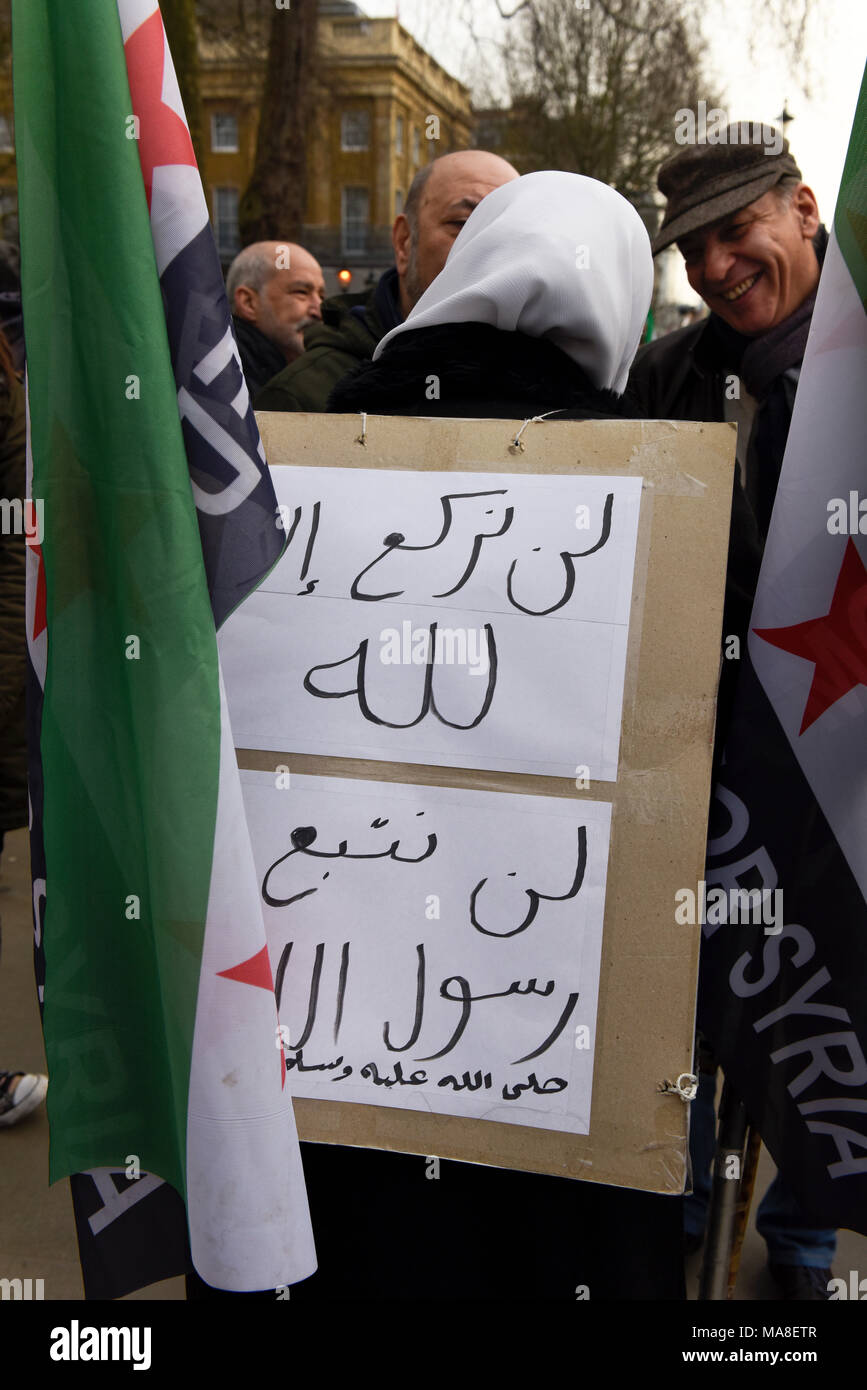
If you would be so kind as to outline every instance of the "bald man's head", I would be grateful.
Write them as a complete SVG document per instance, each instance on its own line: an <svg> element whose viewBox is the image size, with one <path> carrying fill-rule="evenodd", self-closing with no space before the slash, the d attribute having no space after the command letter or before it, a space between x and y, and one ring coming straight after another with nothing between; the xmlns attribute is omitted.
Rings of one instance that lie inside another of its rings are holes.
<svg viewBox="0 0 867 1390"><path fill-rule="evenodd" d="M485 196L499 186L519 177L517 170L500 156L481 150L469 150L443 155L417 173L408 194L404 212L396 219L393 230L393 241L400 286L401 306L405 317L443 267L452 245L471 212Z"/></svg>
<svg viewBox="0 0 867 1390"><path fill-rule="evenodd" d="M325 293L322 270L315 258L301 246L292 243L266 241L253 244L243 250L231 265L226 280L227 292L232 312L255 326L284 353L288 363L304 352L303 330L321 318L320 306Z"/></svg>

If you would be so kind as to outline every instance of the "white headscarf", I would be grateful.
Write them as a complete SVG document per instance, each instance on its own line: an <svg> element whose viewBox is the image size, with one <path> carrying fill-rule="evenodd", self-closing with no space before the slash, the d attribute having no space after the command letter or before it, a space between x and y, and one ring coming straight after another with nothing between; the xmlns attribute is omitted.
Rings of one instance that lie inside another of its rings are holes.
<svg viewBox="0 0 867 1390"><path fill-rule="evenodd" d="M551 171L527 174L494 190L474 209L452 246L444 268L424 293L403 324L387 334L376 347L374 359L402 332L433 325L476 322L549 339L581 366L594 386L622 391L645 323L653 287L653 266L648 234L636 210L608 185L578 174Z"/></svg>

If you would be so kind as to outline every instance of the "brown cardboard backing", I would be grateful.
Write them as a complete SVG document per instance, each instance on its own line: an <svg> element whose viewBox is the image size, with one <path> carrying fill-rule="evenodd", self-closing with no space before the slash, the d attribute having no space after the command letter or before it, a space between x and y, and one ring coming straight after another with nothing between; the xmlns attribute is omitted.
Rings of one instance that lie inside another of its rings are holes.
<svg viewBox="0 0 867 1390"><path fill-rule="evenodd" d="M237 750L240 767L272 771L280 763L302 773L611 801L612 833L607 882L590 1135L578 1136L501 1123L336 1101L294 1100L299 1136L304 1140L395 1150L671 1193L683 1191L686 1172L687 1105L676 1095L660 1092L659 1085L691 1070L700 927L675 924L675 891L696 886L703 875L711 758L736 430L729 424L621 421L529 423L514 447L522 422L451 420L261 413L257 416L269 463L313 466L505 472L639 475L644 477L628 649L618 780L578 792L569 779L312 756L291 749Z"/></svg>

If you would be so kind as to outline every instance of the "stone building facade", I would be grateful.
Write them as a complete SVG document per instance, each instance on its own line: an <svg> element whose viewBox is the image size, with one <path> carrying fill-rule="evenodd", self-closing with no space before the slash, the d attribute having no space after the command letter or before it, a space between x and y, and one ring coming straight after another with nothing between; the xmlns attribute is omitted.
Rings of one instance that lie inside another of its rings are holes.
<svg viewBox="0 0 867 1390"><path fill-rule="evenodd" d="M392 262L391 229L416 171L435 156L470 146L473 122L468 88L446 72L394 18L369 19L354 4L327 2L320 5L318 82L320 91L308 160L306 217L301 240L330 272L345 266L354 273L376 274ZM258 64L240 60L231 53L215 46L202 51L200 83L205 141L201 171L221 255L225 262L238 250L238 206L253 164L264 69L264 53Z"/></svg>

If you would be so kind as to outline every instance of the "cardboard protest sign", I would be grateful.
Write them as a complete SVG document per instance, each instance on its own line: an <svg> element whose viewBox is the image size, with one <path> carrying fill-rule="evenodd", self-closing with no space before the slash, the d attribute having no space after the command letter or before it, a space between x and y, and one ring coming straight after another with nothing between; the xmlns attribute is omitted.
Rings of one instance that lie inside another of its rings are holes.
<svg viewBox="0 0 867 1390"><path fill-rule="evenodd" d="M281 563L223 628L221 654L264 908L281 1025L277 1039L302 1138L401 1150L669 1192L683 1190L686 1167L686 1106L659 1087L690 1071L699 929L675 921L676 892L702 878L734 443L732 427L638 422L533 422L513 444L521 422L396 419L344 417L259 415L288 545Z"/></svg>

